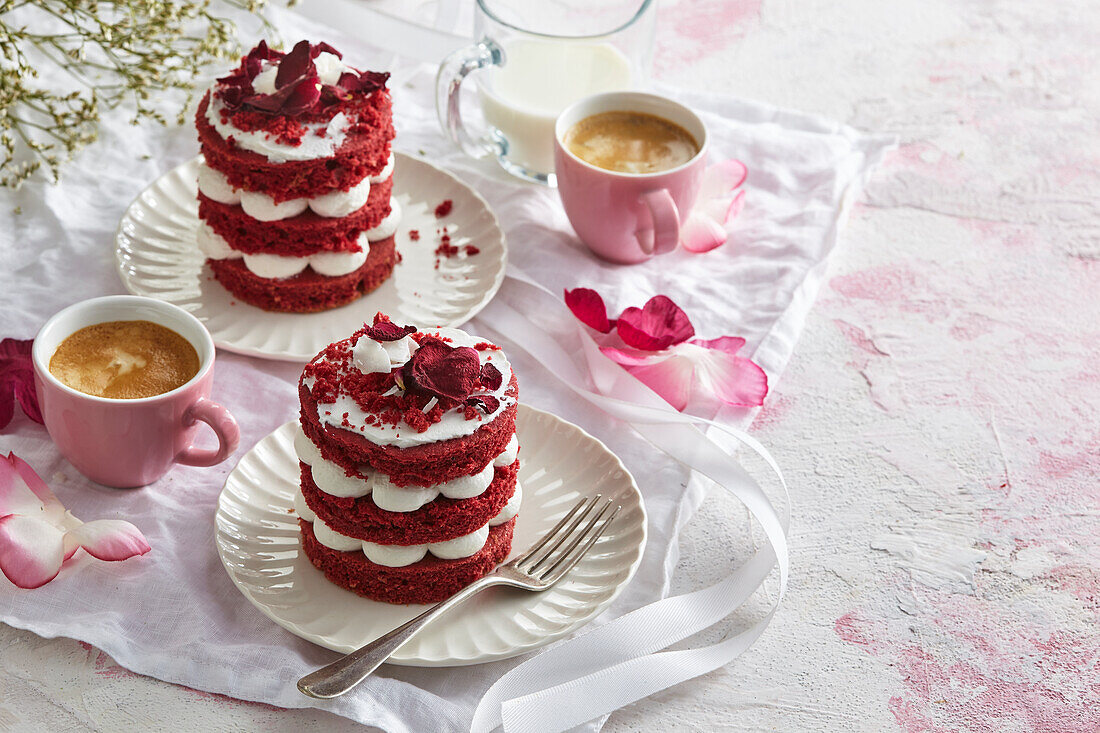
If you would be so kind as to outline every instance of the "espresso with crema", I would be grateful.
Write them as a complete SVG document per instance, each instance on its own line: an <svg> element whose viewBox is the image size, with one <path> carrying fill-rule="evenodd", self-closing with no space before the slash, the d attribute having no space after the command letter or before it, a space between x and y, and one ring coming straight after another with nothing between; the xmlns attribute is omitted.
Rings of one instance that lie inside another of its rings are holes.
<svg viewBox="0 0 1100 733"><path fill-rule="evenodd" d="M611 171L636 174L655 173L673 169L686 163L698 154L700 146L691 133L679 125L661 117L644 113L625 111L609 111L587 117L574 124L566 133L563 140L566 148L577 157L592 165Z"/></svg>
<svg viewBox="0 0 1100 733"><path fill-rule="evenodd" d="M139 399L164 394L190 381L199 372L200 360L195 348L189 341L171 329L149 321L138 320L105 322L79 329L64 340L50 359L49 370L54 377L69 387L89 395L114 399Z"/></svg>

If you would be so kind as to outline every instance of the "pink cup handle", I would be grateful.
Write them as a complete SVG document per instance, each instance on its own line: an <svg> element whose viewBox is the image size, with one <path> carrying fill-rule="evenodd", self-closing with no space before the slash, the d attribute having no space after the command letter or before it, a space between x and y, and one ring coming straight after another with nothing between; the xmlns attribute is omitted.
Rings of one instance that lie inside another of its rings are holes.
<svg viewBox="0 0 1100 733"><path fill-rule="evenodd" d="M673 251L678 245L680 233L679 213L675 202L667 189L661 189L642 194L641 200L649 208L653 223L653 229L636 232L636 236L640 247L645 254L663 254Z"/></svg>
<svg viewBox="0 0 1100 733"><path fill-rule="evenodd" d="M199 421L207 423L214 431L218 438L219 444L216 449L202 449L190 446L182 451L176 458L177 463L194 466L212 466L224 460L235 451L239 443L240 432L237 422L226 408L205 398L201 398L186 411L183 424L188 427Z"/></svg>

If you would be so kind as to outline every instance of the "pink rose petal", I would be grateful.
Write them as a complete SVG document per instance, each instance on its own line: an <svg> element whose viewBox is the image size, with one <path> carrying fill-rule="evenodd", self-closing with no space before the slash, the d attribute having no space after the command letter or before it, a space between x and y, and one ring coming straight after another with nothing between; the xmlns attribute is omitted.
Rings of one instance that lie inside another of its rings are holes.
<svg viewBox="0 0 1100 733"><path fill-rule="evenodd" d="M662 352L652 352L628 351L614 347L600 347L601 352L617 363L623 366L639 366L653 364L668 358L669 354Z"/></svg>
<svg viewBox="0 0 1100 733"><path fill-rule="evenodd" d="M695 366L701 382L719 399L727 404L737 406L760 406L768 392L768 383L766 373L756 364L749 359L733 356L725 351L711 350L707 357L699 360Z"/></svg>
<svg viewBox="0 0 1100 733"><path fill-rule="evenodd" d="M65 510L62 504L49 487L25 461L13 453L9 453L6 460L20 476L24 483L38 498L43 503L44 519L58 525L64 517Z"/></svg>
<svg viewBox="0 0 1100 733"><path fill-rule="evenodd" d="M685 250L696 253L702 253L710 251L724 244L728 238L728 232L714 219L699 211L692 211L681 230L681 242Z"/></svg>
<svg viewBox="0 0 1100 733"><path fill-rule="evenodd" d="M744 164L735 159L729 159L715 164L708 167L703 176L698 196L703 199L715 198L728 196L732 191L743 183L747 177L747 169Z"/></svg>
<svg viewBox="0 0 1100 733"><path fill-rule="evenodd" d="M687 316L671 299L663 295L657 295L650 299L641 309L634 307L625 309L617 321L617 330L620 337L627 345L645 351L659 351L687 340L694 335L694 329Z"/></svg>
<svg viewBox="0 0 1100 733"><path fill-rule="evenodd" d="M15 514L30 516L41 516L45 508L44 503L27 485L16 469L12 461L13 456L4 457L0 456L0 516Z"/></svg>
<svg viewBox="0 0 1100 733"><path fill-rule="evenodd" d="M676 409L681 411L686 407L692 390L695 368L691 360L685 357L675 355L653 364L627 368L629 372L668 402Z"/></svg>
<svg viewBox="0 0 1100 733"><path fill-rule="evenodd" d="M81 525L67 532L64 537L65 550L71 554L77 547L81 547L95 558L105 561L118 561L149 552L151 548L142 533L132 523L122 520L96 520Z"/></svg>
<svg viewBox="0 0 1100 733"><path fill-rule="evenodd" d="M576 318L595 330L605 334L610 332L613 322L608 319L606 306L601 296L594 290L587 288L576 288L572 290L564 290L564 301Z"/></svg>
<svg viewBox="0 0 1100 733"><path fill-rule="evenodd" d="M690 343L709 349L719 350L731 355L736 355L745 344L746 340L740 337L727 336L723 336L715 339L708 340L698 339L692 340Z"/></svg>
<svg viewBox="0 0 1100 733"><path fill-rule="evenodd" d="M739 215L744 207L745 195L745 191L739 191L730 202L726 210L724 218L720 221L723 225L727 225Z"/></svg>
<svg viewBox="0 0 1100 733"><path fill-rule="evenodd" d="M17 587L28 589L40 587L58 575L64 559L64 543L62 531L42 519L15 515L0 518L0 571Z"/></svg>

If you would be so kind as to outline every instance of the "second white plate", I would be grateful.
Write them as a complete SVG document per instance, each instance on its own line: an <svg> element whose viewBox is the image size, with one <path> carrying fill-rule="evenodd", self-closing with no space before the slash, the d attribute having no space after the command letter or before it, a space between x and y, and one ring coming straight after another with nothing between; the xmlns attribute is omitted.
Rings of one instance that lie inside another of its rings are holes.
<svg viewBox="0 0 1100 733"><path fill-rule="evenodd" d="M506 588L490 588L435 621L389 658L392 663L415 666L456 666L507 658L538 648L575 630L604 610L629 582L639 564L646 540L646 518L640 491L621 462L607 447L578 427L552 415L520 405L516 425L521 447L519 479L523 488L523 501L515 528L512 557L521 553L552 528L580 497L599 493L618 502L622 509L605 534L569 574L551 589L538 593ZM416 616L428 605L392 605L368 600L329 582L300 551L299 529L292 505L300 473L292 442L298 423L288 423L259 442L228 476L216 513L216 543L226 572L246 598L273 621L301 637L342 653L352 651Z"/></svg>
<svg viewBox="0 0 1100 733"><path fill-rule="evenodd" d="M361 327L380 310L399 322L456 327L473 317L492 299L504 279L507 255L504 234L486 201L455 176L418 159L397 152L393 194L402 208L403 216L395 238L402 259L391 277L378 289L343 307L318 313L304 314L269 312L238 301L213 278L197 245L197 171L201 158L194 159L161 176L134 200L119 223L116 253L120 275L127 289L134 294L158 298L181 306L203 321L218 346L242 354L289 361L308 361L324 347ZM466 257L437 257L441 227L446 226L452 246L475 246L479 254ZM453 202L452 212L440 220L434 216L435 208L446 199ZM417 241L410 238L413 229L420 235Z"/></svg>

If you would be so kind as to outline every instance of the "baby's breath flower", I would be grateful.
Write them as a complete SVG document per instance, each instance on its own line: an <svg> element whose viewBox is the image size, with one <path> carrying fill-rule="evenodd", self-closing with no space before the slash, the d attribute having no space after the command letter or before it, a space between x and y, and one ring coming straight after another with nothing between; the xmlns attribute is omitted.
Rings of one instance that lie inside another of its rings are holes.
<svg viewBox="0 0 1100 733"><path fill-rule="evenodd" d="M0 0L0 186L16 187L41 168L56 182L62 165L80 149L96 139L102 110L125 104L133 106L135 125L146 119L167 125L167 117L148 100L175 97L183 110L192 95L192 81L206 63L239 51L235 22L217 14L216 5L230 6L260 14L267 0ZM60 67L72 88L52 89L42 83L40 72L49 66ZM183 112L172 119L182 121Z"/></svg>

